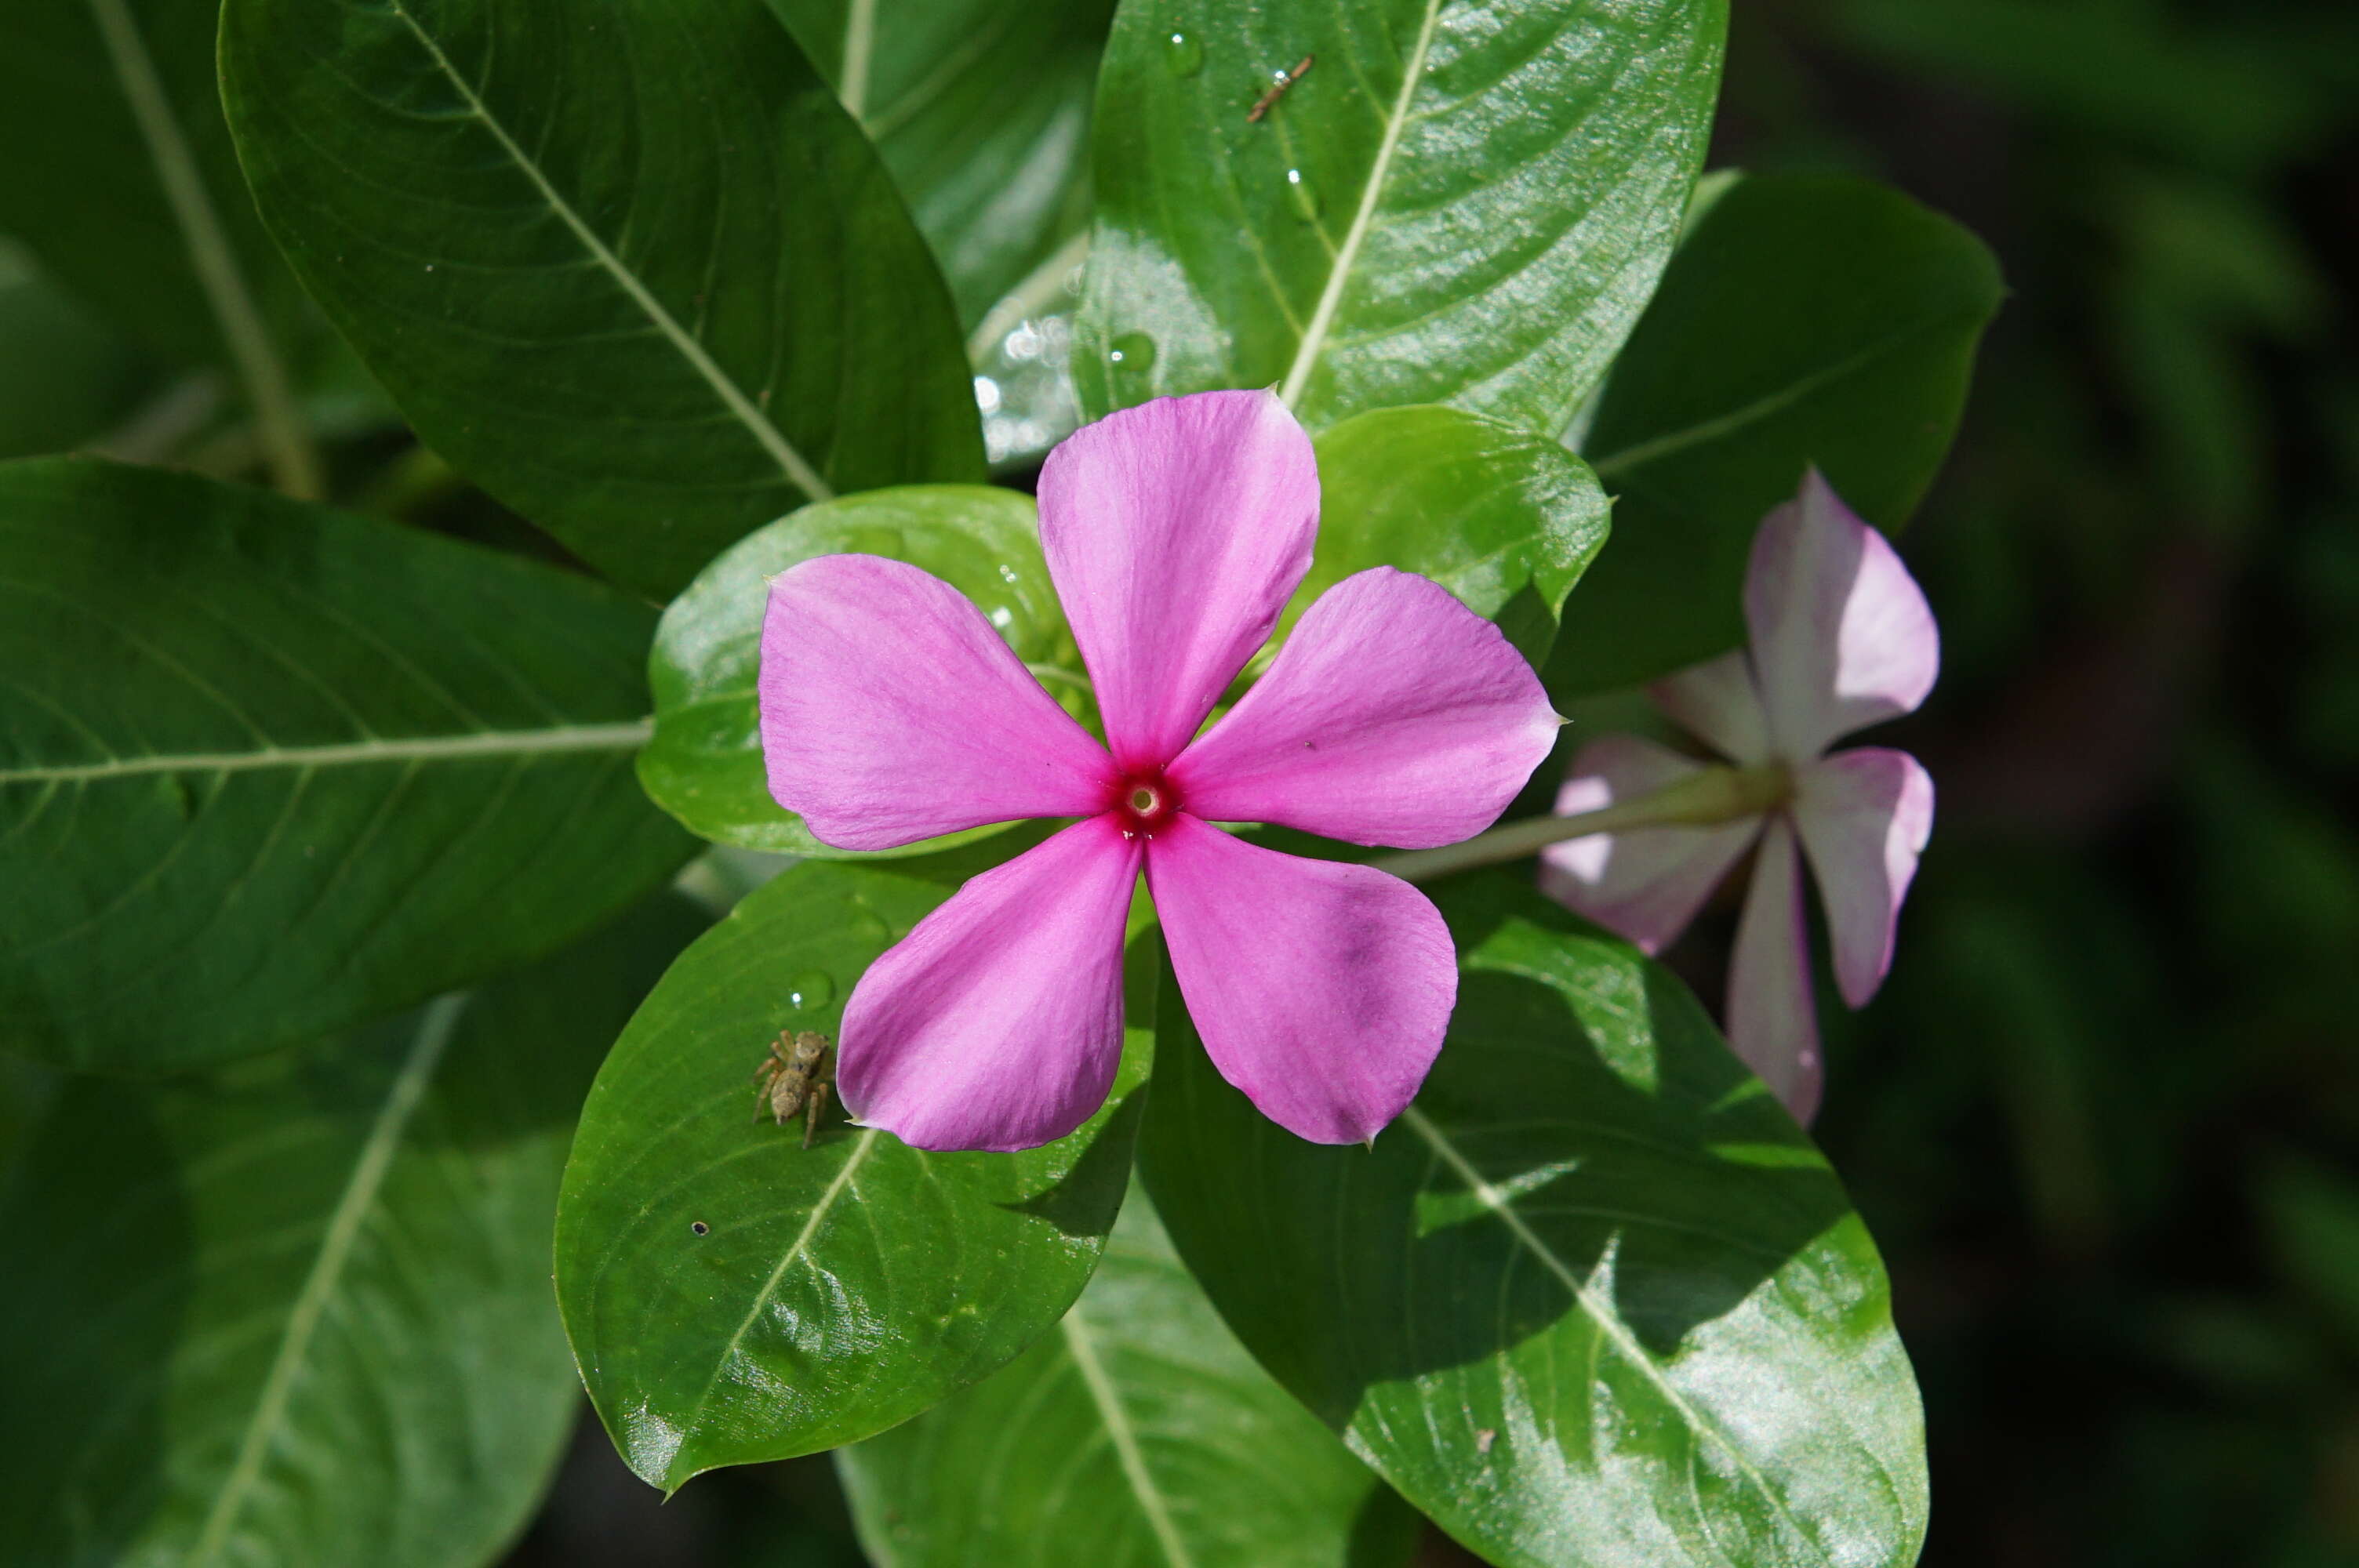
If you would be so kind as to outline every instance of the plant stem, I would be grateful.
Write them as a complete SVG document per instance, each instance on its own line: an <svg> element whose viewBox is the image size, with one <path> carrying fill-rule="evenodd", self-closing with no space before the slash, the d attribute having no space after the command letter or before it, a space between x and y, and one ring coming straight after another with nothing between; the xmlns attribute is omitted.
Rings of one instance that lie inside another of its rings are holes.
<svg viewBox="0 0 2359 1568"><path fill-rule="evenodd" d="M274 346L155 65L125 0L90 0L91 11L189 252L198 280L217 318L225 343L254 412L274 482L281 492L300 499L319 499L325 492L321 460L299 410L289 379Z"/></svg>
<svg viewBox="0 0 2359 1568"><path fill-rule="evenodd" d="M1371 862L1375 868L1412 882L1429 881L1461 871L1524 859L1554 843L1596 835L1649 827L1713 826L1763 814L1783 804L1792 791L1789 775L1782 765L1772 763L1752 768L1712 766L1651 793L1575 816L1534 817L1498 827L1455 845L1386 857Z"/></svg>

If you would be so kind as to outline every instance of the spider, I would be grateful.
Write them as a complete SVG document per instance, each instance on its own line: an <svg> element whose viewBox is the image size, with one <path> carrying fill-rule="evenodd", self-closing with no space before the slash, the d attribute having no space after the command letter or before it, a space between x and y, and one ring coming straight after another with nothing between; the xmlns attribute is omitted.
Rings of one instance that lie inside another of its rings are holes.
<svg viewBox="0 0 2359 1568"><path fill-rule="evenodd" d="M802 1147L811 1146L818 1122L832 1089L826 1069L832 1045L827 1036L814 1032L782 1032L755 1072L759 1098L756 1112L757 1121L766 1108L782 1127L799 1110L805 1111L806 1126Z"/></svg>

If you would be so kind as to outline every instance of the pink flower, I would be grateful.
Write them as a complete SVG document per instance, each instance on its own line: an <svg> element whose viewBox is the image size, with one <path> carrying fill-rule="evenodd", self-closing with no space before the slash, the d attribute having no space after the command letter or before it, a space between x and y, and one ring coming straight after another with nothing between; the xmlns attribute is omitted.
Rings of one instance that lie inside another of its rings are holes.
<svg viewBox="0 0 2359 1568"><path fill-rule="evenodd" d="M1656 683L1649 694L1665 712L1740 766L1784 774L1783 804L1762 814L1712 826L1648 827L1566 840L1545 851L1541 885L1560 901L1655 953L1679 935L1727 871L1757 841L1758 851L1727 983L1730 1045L1803 1120L1815 1112L1822 1079L1796 840L1814 871L1830 926L1837 980L1847 1004L1859 1008L1875 992L1890 966L1897 917L1931 827L1934 788L1925 770L1908 753L1876 747L1825 754L1834 740L1915 709L1932 687L1939 665L1938 630L1921 592L1885 537L1857 518L1814 470L1796 498L1766 517L1753 543L1744 596L1750 646ZM1653 792L1698 772L1701 764L1638 737L1615 735L1586 744L1574 758L1556 806L1560 816L1582 813Z"/></svg>
<svg viewBox="0 0 2359 1568"><path fill-rule="evenodd" d="M1136 878L1144 868L1182 994L1213 1063L1267 1115L1307 1140L1338 1144L1369 1139L1411 1100L1439 1049L1456 991L1453 945L1435 907L1408 882L1362 865L1300 859L1248 844L1209 823L1268 822L1364 844L1430 848L1487 827L1549 750L1559 724L1532 670L1495 629L1432 581L1382 567L1345 579L1310 606L1266 674L1210 731L1201 724L1272 628L1311 562L1320 493L1311 444L1279 401L1263 392L1219 392L1150 402L1082 428L1049 456L1038 490L1047 564L1097 693L1108 744L1103 748L1049 697L969 600L914 566L860 554L813 558L772 579L758 689L770 791L825 844L875 850L1009 818L1081 817L1042 844L973 880L867 970L848 1000L840 1031L838 1091L853 1115L919 1148L1013 1150L1044 1143L1077 1129L1106 1098L1123 1045L1122 950Z"/></svg>

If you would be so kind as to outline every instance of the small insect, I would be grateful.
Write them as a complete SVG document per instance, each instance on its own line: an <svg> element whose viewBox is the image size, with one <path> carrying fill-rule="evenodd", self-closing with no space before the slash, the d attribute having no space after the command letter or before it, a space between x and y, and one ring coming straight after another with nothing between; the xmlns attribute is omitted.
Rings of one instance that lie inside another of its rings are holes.
<svg viewBox="0 0 2359 1568"><path fill-rule="evenodd" d="M705 1222L701 1220L691 1221L691 1232L701 1238L710 1233L710 1226Z"/></svg>
<svg viewBox="0 0 2359 1568"><path fill-rule="evenodd" d="M1247 123L1258 123L1293 84L1309 72L1314 63L1315 56L1306 55L1290 71L1283 70L1277 72L1272 84L1253 105L1246 115Z"/></svg>
<svg viewBox="0 0 2359 1568"><path fill-rule="evenodd" d="M766 1108L782 1127L800 1109L806 1113L806 1129L802 1146L809 1149L832 1087L824 1067L832 1048L828 1036L810 1031L782 1032L755 1072L759 1096L755 1118L756 1121Z"/></svg>
<svg viewBox="0 0 2359 1568"><path fill-rule="evenodd" d="M1495 1429L1477 1429L1474 1434L1476 1450L1479 1454L1487 1455L1497 1435Z"/></svg>

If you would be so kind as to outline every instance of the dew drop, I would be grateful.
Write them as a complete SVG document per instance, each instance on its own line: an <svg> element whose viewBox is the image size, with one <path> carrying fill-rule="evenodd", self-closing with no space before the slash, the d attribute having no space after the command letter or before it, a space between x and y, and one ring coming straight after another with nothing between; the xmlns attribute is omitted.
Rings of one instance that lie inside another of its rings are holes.
<svg viewBox="0 0 2359 1568"><path fill-rule="evenodd" d="M1152 368L1158 350L1152 338L1144 333L1131 332L1115 336L1109 347L1108 360L1130 374L1142 374Z"/></svg>
<svg viewBox="0 0 2359 1568"><path fill-rule="evenodd" d="M827 974L818 971L809 971L796 975L788 983L788 1000L791 1007L799 1011L812 1011L823 1007L835 996L835 983Z"/></svg>
<svg viewBox="0 0 2359 1568"><path fill-rule="evenodd" d="M1289 168L1286 175L1288 197L1298 217L1305 222L1315 222L1322 212L1322 203L1317 191L1299 168Z"/></svg>
<svg viewBox="0 0 2359 1568"><path fill-rule="evenodd" d="M1198 73L1203 64L1203 48L1201 40L1183 32L1175 31L1167 36L1164 45L1163 57L1165 67L1171 75L1181 78L1191 77Z"/></svg>

